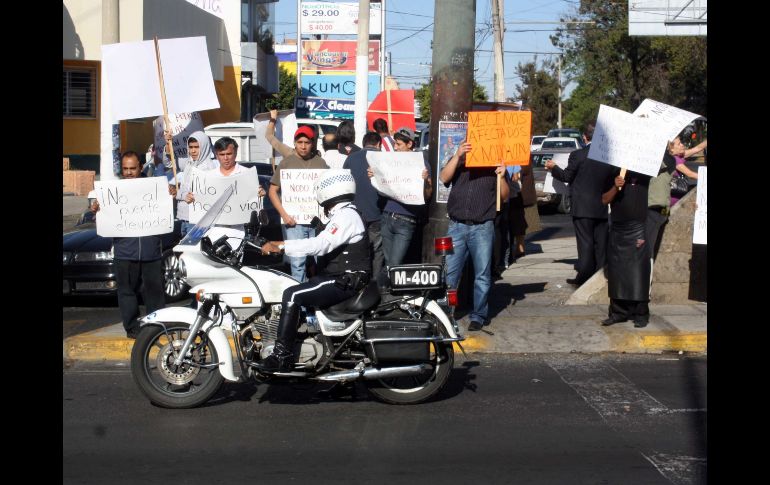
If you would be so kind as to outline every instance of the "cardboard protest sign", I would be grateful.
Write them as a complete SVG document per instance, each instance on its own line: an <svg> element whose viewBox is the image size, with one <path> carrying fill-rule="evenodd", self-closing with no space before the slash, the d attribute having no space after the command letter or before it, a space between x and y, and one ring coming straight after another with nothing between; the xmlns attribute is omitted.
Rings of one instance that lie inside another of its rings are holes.
<svg viewBox="0 0 770 485"><path fill-rule="evenodd" d="M102 45L102 69L107 73L106 80L109 84L109 91L113 94L110 100L110 115L112 121L149 117L164 114L154 40L137 42ZM211 72L205 36L159 40L160 57L163 74L168 113L187 113L218 108L219 106ZM189 58L206 62L198 62L195 76L190 75Z"/></svg>
<svg viewBox="0 0 770 485"><path fill-rule="evenodd" d="M228 187L233 186L233 194L223 208L222 212L215 224L224 225L231 225L249 222L251 211L262 208L258 193L259 188L257 170L253 167L243 172L227 176L223 176L218 170L203 171L196 168L185 169L185 178L194 197L195 201L189 205L189 221L196 224L207 212Z"/></svg>
<svg viewBox="0 0 770 485"><path fill-rule="evenodd" d="M699 166L698 170L697 198L693 229L693 244L707 244L707 166Z"/></svg>
<svg viewBox="0 0 770 485"><path fill-rule="evenodd" d="M425 168L422 152L380 152L372 151L366 154L367 163L372 169L375 175L371 179L372 185L377 191L403 204L420 205L424 204L422 172Z"/></svg>
<svg viewBox="0 0 770 485"><path fill-rule="evenodd" d="M439 138L438 147L435 148L438 152L436 173L439 174L449 160L457 151L460 145L465 141L467 132L467 122L453 122L439 121ZM445 187L443 183L439 182L436 188L436 202L441 203L447 203L449 195L451 191L451 187Z"/></svg>
<svg viewBox="0 0 770 485"><path fill-rule="evenodd" d="M164 234L173 231L174 218L173 211L173 200L168 191L168 184L165 177L151 177L144 178L102 181L94 182L96 197L99 203L100 209L97 215L97 234L103 237L135 237Z"/></svg>
<svg viewBox="0 0 770 485"><path fill-rule="evenodd" d="M315 182L327 169L282 169L280 172L281 184L280 182L281 202L286 212L294 218L297 224L309 224L315 216L324 220L323 211L317 202L314 187Z"/></svg>
<svg viewBox="0 0 770 485"><path fill-rule="evenodd" d="M270 119L270 113L261 113L254 116L253 120L255 132L255 139L251 140L251 145L256 145L256 147L250 145L250 160L264 160L272 157L283 158L276 152L274 152L272 147L265 137L266 130ZM293 147L293 135L297 128L296 117L293 110L280 110L278 114L274 133L277 139L290 147Z"/></svg>
<svg viewBox="0 0 770 485"><path fill-rule="evenodd" d="M658 129L665 133L666 140L671 140L676 136L691 122L701 116L648 98L643 101L633 114L637 116L645 117L655 121ZM661 152L667 147L660 147Z"/></svg>
<svg viewBox="0 0 770 485"><path fill-rule="evenodd" d="M203 122L199 113L198 112L188 113L169 114L169 128L171 132L174 152L176 159L187 157L187 142L190 135L194 132L204 130ZM165 124L162 115L153 120L154 140L154 147L166 147L166 142L164 136L164 130Z"/></svg>
<svg viewBox="0 0 770 485"><path fill-rule="evenodd" d="M468 126L467 141L472 144L472 149L466 156L465 167L490 167L499 166L502 161L506 165L525 165L529 164L530 153L531 111L473 111L468 113Z"/></svg>
<svg viewBox="0 0 770 485"><path fill-rule="evenodd" d="M554 178L550 170L546 175L543 191L547 193L569 194L569 189L567 184ZM567 167L568 163L569 153L555 153L551 159L558 166L563 169Z"/></svg>
<svg viewBox="0 0 770 485"><path fill-rule="evenodd" d="M618 109L601 104L588 156L591 159L654 177L658 174L661 162L668 139L665 132L660 131L656 121L646 118L642 118Z"/></svg>

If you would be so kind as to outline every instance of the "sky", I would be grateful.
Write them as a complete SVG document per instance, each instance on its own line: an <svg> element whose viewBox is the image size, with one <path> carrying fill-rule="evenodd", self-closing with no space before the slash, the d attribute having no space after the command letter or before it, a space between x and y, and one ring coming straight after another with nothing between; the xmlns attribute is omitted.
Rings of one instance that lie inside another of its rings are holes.
<svg viewBox="0 0 770 485"><path fill-rule="evenodd" d="M558 25L559 18L571 11L579 4L579 0L499 0L504 2L504 20L506 29L504 36L504 53L505 97L515 97L515 87L519 81L514 75L516 66L534 60L537 54L538 66L544 60L555 56L546 54L557 52L549 39ZM433 21L435 0L386 0L386 50L392 53L392 72L402 89L416 88L429 80L432 55L430 44L433 34ZM476 0L476 37L475 80L485 88L491 101L494 91L493 34L491 28L491 0ZM295 39L297 35L297 0L280 0L275 6L275 40L280 43L285 39ZM563 96L565 100L572 86L568 86Z"/></svg>

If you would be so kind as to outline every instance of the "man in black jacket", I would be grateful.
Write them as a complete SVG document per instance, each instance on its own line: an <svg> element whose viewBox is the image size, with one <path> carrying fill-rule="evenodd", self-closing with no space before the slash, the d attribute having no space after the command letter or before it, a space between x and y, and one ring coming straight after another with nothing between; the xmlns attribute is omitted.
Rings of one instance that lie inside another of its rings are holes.
<svg viewBox="0 0 770 485"><path fill-rule="evenodd" d="M162 242L158 235L138 237L113 237L113 247L116 275L118 303L124 328L128 338L135 339L139 329L139 309L138 298L140 290L148 314L165 307L165 299L162 278ZM144 176L138 154L132 151L127 151L121 157L122 179L132 179ZM174 186L169 186L170 193Z"/></svg>
<svg viewBox="0 0 770 485"><path fill-rule="evenodd" d="M602 195L605 189L604 185L614 167L587 158L596 122L591 121L586 124L583 134L583 140L586 146L570 153L567 168L562 169L551 160L546 162L545 168L551 171L554 178L570 185L571 211L576 236L578 253L577 274L574 279L567 279L567 283L580 286L596 272L604 267L608 234L608 215L607 206L602 203Z"/></svg>

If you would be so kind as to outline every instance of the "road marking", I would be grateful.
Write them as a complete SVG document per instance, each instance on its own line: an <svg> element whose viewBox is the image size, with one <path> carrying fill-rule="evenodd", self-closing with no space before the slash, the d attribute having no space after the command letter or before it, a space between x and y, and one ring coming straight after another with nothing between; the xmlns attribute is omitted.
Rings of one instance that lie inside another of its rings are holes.
<svg viewBox="0 0 770 485"><path fill-rule="evenodd" d="M698 483L700 482L699 478L705 478L706 474L706 459L682 455L676 455L660 453L656 453L648 456L641 452L641 455L653 465L659 473L674 484L679 485Z"/></svg>

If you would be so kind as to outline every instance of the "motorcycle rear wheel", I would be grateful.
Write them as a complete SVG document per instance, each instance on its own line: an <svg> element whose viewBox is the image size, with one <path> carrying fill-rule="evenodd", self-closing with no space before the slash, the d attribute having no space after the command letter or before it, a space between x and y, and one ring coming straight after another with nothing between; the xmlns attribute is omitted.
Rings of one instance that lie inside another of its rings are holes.
<svg viewBox="0 0 770 485"><path fill-rule="evenodd" d="M208 369L187 364L174 366L174 351L179 349L189 333L189 325L182 322L166 324L168 336L162 326L152 325L142 327L133 346L131 357L131 369L134 380L140 389L154 404L168 408L189 408L196 407L208 401L219 389L224 379L217 367ZM214 345L200 332L194 342L191 350L193 362L197 364L209 364L220 362Z"/></svg>
<svg viewBox="0 0 770 485"><path fill-rule="evenodd" d="M365 381L367 388L376 398L391 404L417 404L428 400L440 391L446 383L453 367L453 348L451 343L431 343L431 361L427 363L431 369L423 374L415 376L406 376L393 378Z"/></svg>

